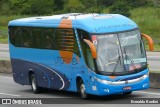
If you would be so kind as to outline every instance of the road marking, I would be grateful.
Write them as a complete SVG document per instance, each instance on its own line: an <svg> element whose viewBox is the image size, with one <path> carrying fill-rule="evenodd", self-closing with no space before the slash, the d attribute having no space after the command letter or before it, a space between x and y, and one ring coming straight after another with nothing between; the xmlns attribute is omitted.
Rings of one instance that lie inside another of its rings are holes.
<svg viewBox="0 0 160 107"><path fill-rule="evenodd" d="M0 95L4 95L11 96L20 97L21 95L10 94L6 93L0 93Z"/></svg>
<svg viewBox="0 0 160 107"><path fill-rule="evenodd" d="M156 95L160 96L160 93L147 92L141 91L134 91L137 93L141 93L145 94Z"/></svg>
<svg viewBox="0 0 160 107"><path fill-rule="evenodd" d="M11 77L4 77L0 76L0 78L9 79L14 79Z"/></svg>

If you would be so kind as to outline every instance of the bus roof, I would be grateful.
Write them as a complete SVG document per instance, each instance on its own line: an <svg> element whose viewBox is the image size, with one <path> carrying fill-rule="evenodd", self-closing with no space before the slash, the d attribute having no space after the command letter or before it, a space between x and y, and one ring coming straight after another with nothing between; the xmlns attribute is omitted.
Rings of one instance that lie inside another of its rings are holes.
<svg viewBox="0 0 160 107"><path fill-rule="evenodd" d="M10 21L8 25L9 26L25 26L44 27L48 27L65 28L77 28L85 30L88 32L93 33L104 33L117 32L134 29L138 27L132 20L124 16L117 14L100 14L94 13L90 14L76 13L70 13L68 14L63 14L50 16L34 17L24 18Z"/></svg>

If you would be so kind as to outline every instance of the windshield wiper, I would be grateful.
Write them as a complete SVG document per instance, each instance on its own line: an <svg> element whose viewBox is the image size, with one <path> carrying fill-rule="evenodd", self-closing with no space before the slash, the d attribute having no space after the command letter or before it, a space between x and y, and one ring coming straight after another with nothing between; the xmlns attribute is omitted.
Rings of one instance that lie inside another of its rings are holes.
<svg viewBox="0 0 160 107"><path fill-rule="evenodd" d="M119 61L121 66L121 58L120 53L118 48L118 53L119 55L117 59L116 64L113 70L112 75L114 75L116 70L119 63Z"/></svg>
<svg viewBox="0 0 160 107"><path fill-rule="evenodd" d="M116 63L116 64L113 70L112 75L114 75L116 70L119 63L120 62L121 62L120 58L122 57L118 56Z"/></svg>
<svg viewBox="0 0 160 107"><path fill-rule="evenodd" d="M126 53L126 48L124 47L125 59L127 64L127 59L130 61L134 68L134 71L138 72L138 71L133 60L129 58L129 57Z"/></svg>

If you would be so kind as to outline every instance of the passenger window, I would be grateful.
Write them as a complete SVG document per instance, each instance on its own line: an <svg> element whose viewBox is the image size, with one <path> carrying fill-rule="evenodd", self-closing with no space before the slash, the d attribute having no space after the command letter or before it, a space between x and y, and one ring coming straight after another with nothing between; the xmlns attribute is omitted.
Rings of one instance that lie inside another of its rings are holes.
<svg viewBox="0 0 160 107"><path fill-rule="evenodd" d="M75 35L74 30L72 29L57 29L56 32L55 36L56 34L55 41L57 46L57 50L68 51L73 52L79 56L80 56L80 54L77 41Z"/></svg>
<svg viewBox="0 0 160 107"><path fill-rule="evenodd" d="M44 42L43 39L44 41L42 31L41 30L43 29L37 28L32 28L32 46L30 47L35 48L39 48L40 49L44 48L43 43Z"/></svg>
<svg viewBox="0 0 160 107"><path fill-rule="evenodd" d="M55 44L54 39L54 29L50 29L52 28L48 29L43 30L44 41L43 39L44 43L44 48L47 49L55 49L55 45L54 42Z"/></svg>
<svg viewBox="0 0 160 107"><path fill-rule="evenodd" d="M10 28L9 32L10 36L10 41L13 45L17 46L21 46L22 44L22 39L21 32L21 28L19 27L10 27L9 30Z"/></svg>
<svg viewBox="0 0 160 107"><path fill-rule="evenodd" d="M22 27L21 33L22 45L24 47L30 47L31 43L30 33L30 29L27 27Z"/></svg>

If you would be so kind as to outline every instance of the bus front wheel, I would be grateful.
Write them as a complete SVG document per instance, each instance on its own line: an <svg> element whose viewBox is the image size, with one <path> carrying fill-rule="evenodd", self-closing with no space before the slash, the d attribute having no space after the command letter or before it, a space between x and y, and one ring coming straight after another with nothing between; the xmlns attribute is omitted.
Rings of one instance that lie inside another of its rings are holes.
<svg viewBox="0 0 160 107"><path fill-rule="evenodd" d="M84 83L81 79L79 82L79 92L81 96L81 98L86 99L88 98L88 94L86 92L86 88Z"/></svg>
<svg viewBox="0 0 160 107"><path fill-rule="evenodd" d="M34 93L36 94L40 92L40 87L38 87L37 80L36 81L36 76L33 74L31 74L30 79L31 83L31 87Z"/></svg>

